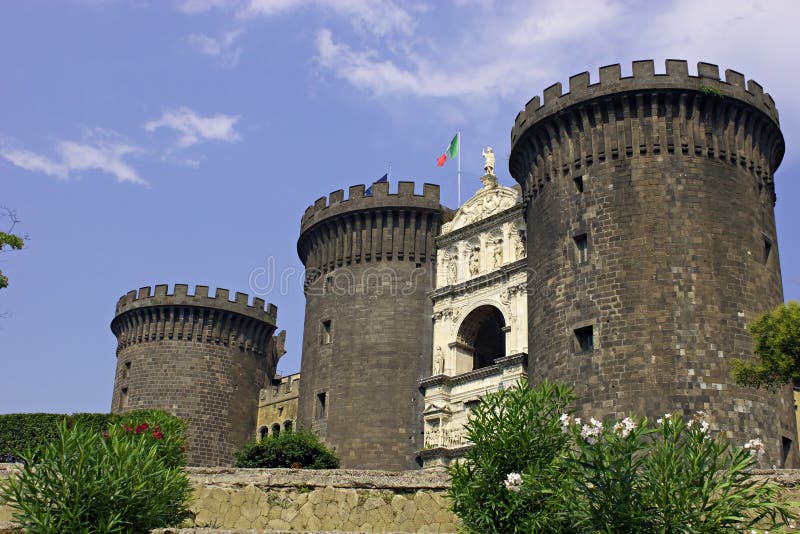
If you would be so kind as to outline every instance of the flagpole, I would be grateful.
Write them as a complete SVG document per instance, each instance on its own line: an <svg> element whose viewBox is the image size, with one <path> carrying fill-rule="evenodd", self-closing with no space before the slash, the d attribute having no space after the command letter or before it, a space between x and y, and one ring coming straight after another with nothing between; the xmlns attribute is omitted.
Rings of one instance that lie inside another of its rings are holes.
<svg viewBox="0 0 800 534"><path fill-rule="evenodd" d="M458 134L458 168L457 172L458 180L458 201L457 208L460 208L461 202L460 197L461 199L461 138L461 133L459 130Z"/></svg>

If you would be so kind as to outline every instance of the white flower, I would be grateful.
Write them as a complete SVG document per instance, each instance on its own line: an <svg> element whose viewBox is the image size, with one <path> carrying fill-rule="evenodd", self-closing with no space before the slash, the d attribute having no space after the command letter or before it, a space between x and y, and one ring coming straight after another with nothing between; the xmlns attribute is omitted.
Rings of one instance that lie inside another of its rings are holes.
<svg viewBox="0 0 800 534"><path fill-rule="evenodd" d="M760 438L755 438L750 440L744 444L744 449L748 449L751 455L758 455L759 461L765 453L766 449L765 445Z"/></svg>
<svg viewBox="0 0 800 534"><path fill-rule="evenodd" d="M506 489L513 492L519 492L521 488L520 487L522 483L522 479L520 474L512 472L507 475L507 479L504 482Z"/></svg>
<svg viewBox="0 0 800 534"><path fill-rule="evenodd" d="M617 423L614 427L614 431L622 437L627 438L633 429L637 428L636 424L630 417L626 417L621 421Z"/></svg>
<svg viewBox="0 0 800 534"><path fill-rule="evenodd" d="M590 419L590 424L583 424L581 432L581 437L588 443L592 445L596 444L598 440L598 437L602 431L603 426L601 421L596 420L593 416Z"/></svg>
<svg viewBox="0 0 800 534"><path fill-rule="evenodd" d="M708 437L708 432L710 428L709 422L705 421L706 411L697 411L691 420L688 422L687 427L692 428L695 424L699 424L701 433L706 434L706 437Z"/></svg>
<svg viewBox="0 0 800 534"><path fill-rule="evenodd" d="M657 424L661 425L665 420L669 420L671 418L672 414L670 413L665 413L663 417L656 420Z"/></svg>
<svg viewBox="0 0 800 534"><path fill-rule="evenodd" d="M560 416L560 419L562 427L562 431L563 433L567 433L569 431L569 427L572 422L572 418L567 414L565 413Z"/></svg>

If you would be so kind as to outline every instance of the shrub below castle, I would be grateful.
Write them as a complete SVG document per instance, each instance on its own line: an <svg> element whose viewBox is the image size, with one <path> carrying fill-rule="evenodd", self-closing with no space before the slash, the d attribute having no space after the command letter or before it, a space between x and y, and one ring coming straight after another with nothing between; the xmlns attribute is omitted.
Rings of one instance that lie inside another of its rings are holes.
<svg viewBox="0 0 800 534"><path fill-rule="evenodd" d="M148 532L155 528L177 525L189 516L188 503L191 493L188 478L184 470L184 438L185 424L179 418L154 410L123 417L102 432L78 422L70 429L63 417L56 425L56 437L44 446L18 454L22 462L19 473L0 484L0 494L14 510L14 519L30 534L59 534L68 532L78 534L106 533L135 534Z"/></svg>
<svg viewBox="0 0 800 534"><path fill-rule="evenodd" d="M114 423L128 421L134 421L139 417L152 416L153 410L129 411L123 415L103 413L77 413L69 415L63 414L37 413L5 414L0 416L0 462L13 462L18 460L14 453L30 448L35 449L45 445L56 439L58 426L60 422L64 421L68 429L78 424L85 429L101 432ZM166 412L159 412L165 416Z"/></svg>
<svg viewBox="0 0 800 534"><path fill-rule="evenodd" d="M302 429L297 430L282 432L276 436L267 436L261 440L248 443L241 449L235 453L235 467L252 468L296 468L319 469L334 469L339 467L339 458L331 451L312 433Z"/></svg>
<svg viewBox="0 0 800 534"><path fill-rule="evenodd" d="M737 449L719 434L713 436L701 411L685 419L677 414L666 414L653 425L645 419L626 418L619 422L583 421L567 412L572 390L564 386L545 383L531 389L523 382L512 388L485 397L471 415L466 427L467 437L476 445L466 454L464 462L450 465L452 507L468 531L486 533L542 532L733 533L758 528L776 532L795 518L786 505L776 503L779 487L770 481L755 482L750 470L764 451L764 445L757 437Z"/></svg>

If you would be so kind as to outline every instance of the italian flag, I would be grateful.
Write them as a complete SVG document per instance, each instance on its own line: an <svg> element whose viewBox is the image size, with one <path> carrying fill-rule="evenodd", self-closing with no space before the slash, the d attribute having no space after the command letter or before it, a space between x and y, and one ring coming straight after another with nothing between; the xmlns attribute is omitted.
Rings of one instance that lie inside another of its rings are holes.
<svg viewBox="0 0 800 534"><path fill-rule="evenodd" d="M443 154L437 158L437 166L439 167L443 166L447 159L454 159L457 155L459 151L460 139L459 134L456 134L452 139L449 145L444 154Z"/></svg>

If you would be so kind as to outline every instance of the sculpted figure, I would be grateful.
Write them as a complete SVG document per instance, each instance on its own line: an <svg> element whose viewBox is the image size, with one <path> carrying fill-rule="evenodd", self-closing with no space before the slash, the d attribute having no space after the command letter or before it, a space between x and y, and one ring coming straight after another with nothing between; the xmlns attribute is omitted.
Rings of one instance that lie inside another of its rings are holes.
<svg viewBox="0 0 800 534"><path fill-rule="evenodd" d="M500 195L495 192L486 193L483 199L483 209L486 216L491 214L496 211L499 206L500 202Z"/></svg>
<svg viewBox="0 0 800 534"><path fill-rule="evenodd" d="M470 253L469 260L469 270L471 275L478 275L480 268L479 251L479 247L473 247Z"/></svg>
<svg viewBox="0 0 800 534"><path fill-rule="evenodd" d="M495 157L492 147L488 146L485 151L482 151L482 155L485 160L485 164L484 168L487 175L494 175Z"/></svg>
<svg viewBox="0 0 800 534"><path fill-rule="evenodd" d="M495 243L494 252L494 268L498 268L503 264L502 240L498 239Z"/></svg>
<svg viewBox="0 0 800 534"><path fill-rule="evenodd" d="M524 258L526 253L525 249L524 232L519 232L517 236L515 247L516 255L517 259Z"/></svg>
<svg viewBox="0 0 800 534"><path fill-rule="evenodd" d="M441 346L437 346L436 354L434 358L433 366L433 370L432 374L435 375L443 374L444 370L444 359L442 351Z"/></svg>
<svg viewBox="0 0 800 534"><path fill-rule="evenodd" d="M454 255L450 257L447 267L448 277L448 283L452 285L456 283L457 277L457 256Z"/></svg>

